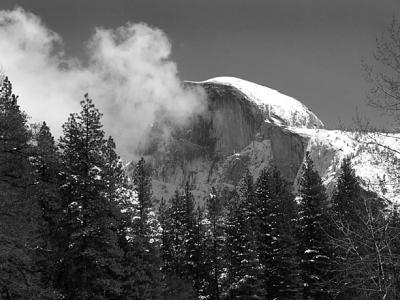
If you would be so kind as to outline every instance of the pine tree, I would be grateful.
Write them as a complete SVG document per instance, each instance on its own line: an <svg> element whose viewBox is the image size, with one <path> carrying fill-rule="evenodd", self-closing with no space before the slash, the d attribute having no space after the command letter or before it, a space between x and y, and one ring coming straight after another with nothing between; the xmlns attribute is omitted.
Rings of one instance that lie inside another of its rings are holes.
<svg viewBox="0 0 400 300"><path fill-rule="evenodd" d="M225 232L226 240L224 254L227 271L225 282L226 286L223 299L261 299L264 294L263 288L261 287L259 261L256 246L256 240L255 235L257 231L254 226L257 224L256 215L256 206L253 185L253 179L250 173L246 171L245 175L239 184L239 195L231 199L228 206L228 211L225 224Z"/></svg>
<svg viewBox="0 0 400 300"><path fill-rule="evenodd" d="M195 213L194 198L190 190L190 186L187 182L185 185L183 197L184 205L184 217L183 228L184 234L183 238L184 244L182 245L184 249L185 255L184 262L185 260L185 269L184 273L187 278L192 278L196 268L197 262L194 260L196 252L196 239L195 224L196 222L195 217Z"/></svg>
<svg viewBox="0 0 400 300"><path fill-rule="evenodd" d="M328 298L329 286L326 281L329 268L331 252L328 242L326 231L326 195L325 190L318 172L314 170L313 163L308 152L306 152L305 162L302 167L302 174L299 180L299 189L298 194L300 203L299 208L297 230L298 253L300 260L300 266L303 283L303 299L324 299Z"/></svg>
<svg viewBox="0 0 400 300"><path fill-rule="evenodd" d="M185 186L183 195L180 195L178 189L171 201L171 205L167 208L165 202L162 202L160 208L160 217L163 228L162 235L163 243L162 247L163 267L165 278L165 294L172 298L173 295L178 296L178 293L185 293L194 297L200 294L202 286L202 278L200 269L202 261L201 245L202 235L202 231L197 221L194 203L194 198L190 190L188 182ZM185 286L185 290L177 291L172 287L179 282Z"/></svg>
<svg viewBox="0 0 400 300"><path fill-rule="evenodd" d="M361 189L357 179L351 165L351 157L345 157L342 162L339 175L334 192L332 198L332 210L336 218L347 223L348 224L353 223L353 225L360 221L360 214L362 211L363 201L361 197Z"/></svg>
<svg viewBox="0 0 400 300"><path fill-rule="evenodd" d="M204 217L204 209L198 206L195 213L194 236L194 248L192 260L194 264L193 282L193 286L195 293L196 297L201 299L206 297L206 293L205 288L206 284L207 272L205 265L205 250L206 246L205 233L205 227L203 223Z"/></svg>
<svg viewBox="0 0 400 300"><path fill-rule="evenodd" d="M255 240L256 238L255 234L257 230L258 216L257 205L257 201L255 193L254 179L249 170L246 170L245 174L239 184L238 189L238 194L240 201L242 204L242 208L245 219L247 223L247 228L252 237L251 238Z"/></svg>
<svg viewBox="0 0 400 300"><path fill-rule="evenodd" d="M35 187L33 194L37 201L41 212L41 220L39 228L40 235L43 242L37 249L36 257L42 270L42 281L45 286L52 287L55 283L55 276L57 272L58 262L60 261L59 252L60 242L57 238L61 232L59 227L62 213L60 208L62 207L60 194L58 190L60 166L60 159L57 148L49 128L44 121L34 139L36 140L36 146L34 150L34 157L33 164L35 171Z"/></svg>
<svg viewBox="0 0 400 300"><path fill-rule="evenodd" d="M161 268L165 278L170 269L170 264L172 260L171 245L171 222L169 212L169 208L164 198L162 198L159 205L158 210L158 219L161 229L161 248L160 250L161 254L162 266Z"/></svg>
<svg viewBox="0 0 400 300"><path fill-rule="evenodd" d="M330 240L333 249L332 272L333 281L335 284L334 288L340 297L346 297L350 298L355 296L356 290L352 287L353 275L346 271L349 262L353 262L359 258L352 257L357 254L347 249L341 241L357 233L361 220L361 216L363 201L360 192L361 190L355 175L353 168L352 170L350 157L345 157L342 162L337 181L331 200L331 207L329 215L331 222L328 231L331 237Z"/></svg>
<svg viewBox="0 0 400 300"><path fill-rule="evenodd" d="M294 235L293 237L294 199L288 189L288 185L282 178L278 169L275 167L268 170L264 169L257 180L256 187L256 192L259 216L258 231L258 248L261 265L263 269L263 280L267 295L267 299L299 299L300 284L298 268L295 258L296 253Z"/></svg>
<svg viewBox="0 0 400 300"><path fill-rule="evenodd" d="M183 199L178 190L176 190L174 195L171 200L171 205L169 210L171 231L170 232L172 259L170 263L169 273L174 275L179 278L183 278L185 274L184 268L185 252L182 246L184 242L184 231L183 231L185 219L185 210L184 203Z"/></svg>
<svg viewBox="0 0 400 300"><path fill-rule="evenodd" d="M208 295L211 299L219 300L221 297L221 278L223 267L223 250L225 241L224 240L224 214L221 200L214 187L212 190L207 200L206 224L205 243L205 256L204 261L208 271L205 290Z"/></svg>
<svg viewBox="0 0 400 300"><path fill-rule="evenodd" d="M190 186L186 182L183 197L182 198L184 206L183 223L183 242L182 246L185 254L184 259L184 277L181 279L190 278L192 284L192 288L195 293L196 298L201 297L204 293L205 278L206 276L204 265L205 235L204 227L202 223L203 219L203 210L199 207L195 210L195 204L193 195L190 190Z"/></svg>
<svg viewBox="0 0 400 300"><path fill-rule="evenodd" d="M42 277L41 268L37 264L35 249L43 244L39 232L39 227L41 216L39 205L32 195L34 184L33 168L30 162L32 153L32 148L30 143L31 135L28 130L26 116L20 109L18 103L18 97L12 93L12 86L8 78L4 78L1 85L0 94L0 237L0 259L1 263L0 282L1 291L6 299L28 298L33 299L47 297L46 288L41 281Z"/></svg>
<svg viewBox="0 0 400 300"><path fill-rule="evenodd" d="M133 190L136 195L137 199L137 205L136 209L138 214L137 218L138 222L138 235L145 237L150 234L149 221L149 214L151 210L152 206L151 197L151 179L148 166L146 165L145 161L142 157L136 165L134 170L133 179Z"/></svg>
<svg viewBox="0 0 400 300"><path fill-rule="evenodd" d="M60 271L58 282L66 297L70 299L113 299L119 297L121 290L119 279L122 274L121 258L123 253L119 245L118 232L120 216L116 208L118 204L112 199L107 199L108 183L105 177L107 167L107 160L104 154L104 150L107 144L100 120L102 116L86 94L85 99L81 102L82 110L79 114L71 114L68 120L63 126L64 134L60 140L62 164L62 181L61 189L63 200L62 237L63 241L62 258L62 267Z"/></svg>
<svg viewBox="0 0 400 300"><path fill-rule="evenodd" d="M155 231L152 225L155 221L155 216L152 209L151 188L151 179L149 169L142 157L135 167L132 181L133 183L133 192L134 198L130 206L125 210L132 211L132 218L127 231L128 242L124 258L125 271L123 289L125 299L158 299L161 292L161 275L160 268L161 264L159 256L159 246L156 240Z"/></svg>

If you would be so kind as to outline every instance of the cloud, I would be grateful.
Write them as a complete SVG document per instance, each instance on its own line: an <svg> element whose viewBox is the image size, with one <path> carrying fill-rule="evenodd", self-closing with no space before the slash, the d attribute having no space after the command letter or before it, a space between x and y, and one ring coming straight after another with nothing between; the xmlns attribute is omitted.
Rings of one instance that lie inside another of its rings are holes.
<svg viewBox="0 0 400 300"><path fill-rule="evenodd" d="M192 114L203 109L205 96L204 91L185 88L179 78L176 64L170 60L171 46L165 33L159 29L151 27L143 23L137 24L130 23L116 29L97 28L87 44L88 61L82 62L75 58L67 56L64 51L62 37L44 25L39 17L21 8L10 10L0 10L0 65L13 84L14 92L20 96L20 106L36 121L45 121L51 126L53 133L58 137L61 133L61 125L67 120L69 113L80 111L79 102L87 92L104 115L103 120L106 132L116 139L120 152L127 158L133 155L139 144L146 141L151 126L160 116L167 117L175 123L185 123Z"/></svg>

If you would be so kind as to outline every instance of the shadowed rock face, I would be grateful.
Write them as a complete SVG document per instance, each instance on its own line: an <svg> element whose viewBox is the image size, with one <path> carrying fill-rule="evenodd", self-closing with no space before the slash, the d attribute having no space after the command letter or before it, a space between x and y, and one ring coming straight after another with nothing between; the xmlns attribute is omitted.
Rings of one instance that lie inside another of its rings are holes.
<svg viewBox="0 0 400 300"><path fill-rule="evenodd" d="M208 110L200 115L193 117L189 125L184 128L175 128L167 145L153 147L152 151L147 152L147 159L154 167L153 188L155 198L170 198L177 187L181 189L186 182L190 183L195 195L199 199L206 197L213 185L218 189L232 190L238 183L247 168L257 177L263 168L276 164L286 179L290 182L294 181L303 160L307 139L286 129L280 125L265 121L265 112L242 93L234 87L207 83L201 83L208 96Z"/></svg>
<svg viewBox="0 0 400 300"><path fill-rule="evenodd" d="M262 135L262 139L271 141L271 150L273 159L273 163L277 166L284 178L285 178L290 182L294 182L304 158L304 154L308 143L308 138L304 137L284 128L266 123L264 123L260 131Z"/></svg>

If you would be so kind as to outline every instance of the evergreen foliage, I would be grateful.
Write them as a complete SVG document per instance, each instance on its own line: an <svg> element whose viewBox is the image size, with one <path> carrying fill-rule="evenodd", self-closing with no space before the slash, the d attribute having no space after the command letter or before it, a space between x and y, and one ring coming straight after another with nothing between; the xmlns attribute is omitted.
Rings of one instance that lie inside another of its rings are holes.
<svg viewBox="0 0 400 300"><path fill-rule="evenodd" d="M188 287L190 291L190 295L198 297L202 294L204 285L204 277L203 256L204 232L202 224L202 214L200 209L195 209L194 198L190 190L188 182L185 186L183 196L177 190L174 196L171 200L171 204L168 208L163 200L159 209L160 222L162 227L162 236L163 244L162 248L163 266L163 270L166 284L165 291L169 294L173 293L176 295L177 291L173 291L173 286L178 282Z"/></svg>
<svg viewBox="0 0 400 300"><path fill-rule="evenodd" d="M329 284L327 283L329 266L331 262L331 253L326 232L327 220L325 207L327 199L324 186L318 173L313 167L313 163L307 151L299 183L299 207L297 229L297 233L298 253L300 261L300 267L303 284L303 299L327 299L329 291Z"/></svg>
<svg viewBox="0 0 400 300"><path fill-rule="evenodd" d="M226 239L224 253L226 268L225 289L223 294L225 299L262 299L263 292L262 283L260 279L260 270L255 237L256 230L255 227L257 214L256 209L253 185L253 179L250 173L247 171L239 184L238 190L240 195L232 198L228 206L228 210L225 223L225 233Z"/></svg>
<svg viewBox="0 0 400 300"><path fill-rule="evenodd" d="M287 184L281 177L280 173L276 167L268 169L264 169L257 180L256 187L256 191L259 221L258 226L258 249L260 262L263 272L262 280L266 289L267 299L298 299L300 284L298 266L296 259L296 254L295 241L293 235L293 220L295 216L294 198L289 191Z"/></svg>
<svg viewBox="0 0 400 300"><path fill-rule="evenodd" d="M62 164L62 184L60 188L63 200L62 233L63 242L62 249L62 265L58 279L59 287L63 290L66 297L70 299L115 299L121 295L121 284L119 280L122 274L121 260L123 252L118 242L118 229L121 216L117 209L118 202L107 197L108 183L106 179L107 167L107 160L103 153L107 143L100 120L101 115L89 97L85 94L85 99L81 101L82 111L78 114L71 114L68 120L63 126L64 134L60 140Z"/></svg>
<svg viewBox="0 0 400 300"><path fill-rule="evenodd" d="M41 269L42 279L43 284L48 286L54 289L55 279L55 275L57 272L58 263L61 259L59 250L60 244L58 237L60 234L60 230L59 226L62 214L61 211L61 200L58 188L59 184L59 174L61 166L59 154L49 127L43 122L38 132L34 137L36 144L34 151L33 165L35 172L34 196L39 206L41 214L41 221L39 225L39 232L41 237L42 243L37 249L36 254L36 258ZM55 290L54 292L53 296L56 296Z"/></svg>
<svg viewBox="0 0 400 300"><path fill-rule="evenodd" d="M48 126L43 122L40 127L29 127L26 116L20 109L9 80L4 77L0 91L0 299L188 299L332 299L400 299L400 215L398 206L362 189L348 158L343 160L331 201L327 202L325 189L308 152L298 182L297 206L291 188L276 168L264 169L254 184L252 174L247 169L235 192L212 189L204 207L199 206L194 196L188 183L167 202L162 198L156 214L153 204L151 170L142 157L134 166L132 178L128 178L112 137L106 138L101 123L101 114L87 95L81 103L81 113L72 113L63 127L63 134L57 145Z"/></svg>
<svg viewBox="0 0 400 300"><path fill-rule="evenodd" d="M221 200L215 188L213 188L207 200L207 209L205 219L206 230L205 235L205 252L204 263L207 269L205 291L208 296L212 299L218 300L221 299L221 285L222 287L221 277L224 267L224 262L223 251L225 243L224 226L225 221L224 218L224 213Z"/></svg>
<svg viewBox="0 0 400 300"><path fill-rule="evenodd" d="M124 275L123 294L125 299L159 299L161 291L161 271L160 273L161 262L159 258L159 247L153 224L156 220L152 209L151 188L151 182L150 171L145 161L142 157L135 166L132 180L133 184L133 201L125 207L124 211L131 212L131 218L126 230L127 242L124 248Z"/></svg>
<svg viewBox="0 0 400 300"><path fill-rule="evenodd" d="M347 157L343 159L339 173L336 185L332 198L332 210L336 218L346 223L355 225L359 220L360 215L362 211L363 202L360 194L361 190L353 169L351 165L351 157Z"/></svg>
<svg viewBox="0 0 400 300"><path fill-rule="evenodd" d="M42 221L40 209L37 199L34 195L34 171L31 164L32 154L32 147L30 143L31 134L28 130L26 116L20 109L18 103L18 97L12 93L12 85L8 78L4 78L0 91L0 267L0 283L1 291L6 299L28 298L32 299L47 298L51 296L51 292L42 280L44 276L40 263L36 257L36 249L42 247L44 242L40 233L40 225Z"/></svg>

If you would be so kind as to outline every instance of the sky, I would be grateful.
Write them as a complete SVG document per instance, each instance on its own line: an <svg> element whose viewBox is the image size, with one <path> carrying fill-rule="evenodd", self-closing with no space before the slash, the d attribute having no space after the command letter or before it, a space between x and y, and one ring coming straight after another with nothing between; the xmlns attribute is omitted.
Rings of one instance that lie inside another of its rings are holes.
<svg viewBox="0 0 400 300"><path fill-rule="evenodd" d="M80 68L93 61L93 51L88 51L88 41L92 41L99 28L106 32L128 24L146 23L152 31L160 29L167 49L165 55L158 58L171 64L174 79L199 81L218 76L235 76L267 86L298 99L311 109L330 128L338 127L339 122L350 124L357 110L371 118L384 119L366 107L366 95L368 88L362 69L362 60L370 62L375 46L375 40L388 25L394 16L400 16L400 1L396 0L206 0L199 1L191 0L67 0L0 0L0 10L11 10L18 6L40 18L42 25L58 35L59 42L57 47L62 47L63 56L79 61Z"/></svg>

